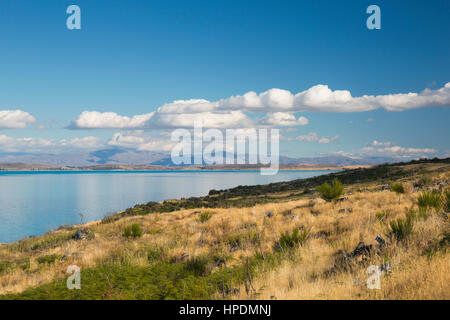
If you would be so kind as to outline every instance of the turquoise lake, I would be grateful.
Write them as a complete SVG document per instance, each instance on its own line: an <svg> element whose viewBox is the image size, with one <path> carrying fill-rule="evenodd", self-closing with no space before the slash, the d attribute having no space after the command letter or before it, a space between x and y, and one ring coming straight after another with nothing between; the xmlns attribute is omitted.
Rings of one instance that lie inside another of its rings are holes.
<svg viewBox="0 0 450 320"><path fill-rule="evenodd" d="M88 172L0 172L0 243L13 242L28 236L42 234L65 224L81 224L81 213L85 222L100 219L107 215L141 203L186 197L207 195L210 189L224 189L242 185L256 185L305 178L329 173L334 171L280 171L277 175L267 176L262 176L259 171L191 171L125 172L110 172L93 171Z"/></svg>

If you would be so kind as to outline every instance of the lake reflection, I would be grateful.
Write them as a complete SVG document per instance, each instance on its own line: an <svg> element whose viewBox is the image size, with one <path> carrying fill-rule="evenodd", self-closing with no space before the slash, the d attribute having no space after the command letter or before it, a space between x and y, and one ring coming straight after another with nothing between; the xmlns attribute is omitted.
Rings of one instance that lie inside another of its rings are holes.
<svg viewBox="0 0 450 320"><path fill-rule="evenodd" d="M26 236L42 234L64 224L77 224L81 223L80 213L84 215L85 222L103 218L106 214L122 210L140 203L186 197L206 195L211 189L222 189L234 187L240 185L255 185L310 177L331 172L332 171L280 171L277 175L269 176L262 176L259 171L225 172L221 171L205 172L188 172L184 171L170 172L150 172L54 172L48 173L0 172L0 243L16 241Z"/></svg>

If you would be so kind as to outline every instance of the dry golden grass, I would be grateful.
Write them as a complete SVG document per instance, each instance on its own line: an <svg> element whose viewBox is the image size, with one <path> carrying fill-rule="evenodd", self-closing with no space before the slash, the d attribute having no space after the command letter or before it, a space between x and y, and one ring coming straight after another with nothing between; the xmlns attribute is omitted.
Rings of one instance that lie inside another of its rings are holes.
<svg viewBox="0 0 450 320"><path fill-rule="evenodd" d="M73 264L86 268L115 259L127 259L132 263L144 266L148 264L145 248L163 248L168 258L178 262L187 253L190 257L208 254L228 254L228 265L238 264L258 251L271 252L276 245L280 234L298 227L310 231L311 237L277 268L259 275L252 283L259 295L246 294L243 287L235 298L250 299L257 297L263 299L450 299L450 261L447 248L429 256L424 254L425 250L444 233L449 233L449 217L432 212L427 219L420 219L415 223L413 235L405 242L390 241L387 249L380 255L371 258L370 264L379 264L390 261L393 273L381 276L381 290L369 290L366 286L366 266L362 266L356 270L326 274L333 267L335 254L340 250L351 252L360 241L370 244L376 244L375 237L379 235L387 240L388 222L405 216L409 210L416 207L417 193L411 192L413 187L407 187L408 192L400 197L400 205L396 194L388 191L366 192L355 192L346 195L349 199L343 202L333 203L316 198L281 203L258 205L250 208L212 209L197 209L201 211L209 211L213 214L208 221L201 223L196 209L124 218L106 225L98 221L86 225L95 233L95 239L78 241L66 238L56 245L46 245L33 249L32 245L40 241L44 242L53 237L68 237L74 230L59 230L40 237L0 246L0 261L16 261L30 257L30 269L13 268L0 274L0 294L21 292L27 288L50 282L56 277L64 277L66 268ZM139 222L144 232L142 237L134 239L122 237L123 227ZM37 257L54 254L65 257L50 265L37 264ZM234 236L242 236L254 239L256 234L261 241L245 241L236 249L227 240ZM448 173L443 172L436 179L448 179ZM386 213L381 219L379 212ZM268 217L269 211L274 216Z"/></svg>

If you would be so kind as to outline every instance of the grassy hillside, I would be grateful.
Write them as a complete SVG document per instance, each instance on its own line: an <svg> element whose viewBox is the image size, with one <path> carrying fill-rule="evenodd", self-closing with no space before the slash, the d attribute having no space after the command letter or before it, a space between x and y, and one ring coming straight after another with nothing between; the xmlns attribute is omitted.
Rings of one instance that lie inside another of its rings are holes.
<svg viewBox="0 0 450 320"><path fill-rule="evenodd" d="M28 238L13 244L0 245L0 299L297 299L450 299L450 262L448 250L450 234L449 210L450 159L436 160L404 164L384 165L366 169L348 170L325 176L261 186L241 187L220 191L212 190L208 196L140 205L99 221L80 226L68 226L39 237ZM315 187L337 178L345 185L344 194L339 200L324 201ZM390 266L381 277L381 290L369 290L366 285L369 265ZM81 290L66 289L67 268L70 264L81 267Z"/></svg>

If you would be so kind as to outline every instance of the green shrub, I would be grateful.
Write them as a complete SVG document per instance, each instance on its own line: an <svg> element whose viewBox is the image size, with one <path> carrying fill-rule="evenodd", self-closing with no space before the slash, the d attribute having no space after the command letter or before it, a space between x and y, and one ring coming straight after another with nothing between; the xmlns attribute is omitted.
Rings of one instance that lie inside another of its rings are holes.
<svg viewBox="0 0 450 320"><path fill-rule="evenodd" d="M52 264L61 257L55 254L50 254L52 255L47 255L39 257L37 260L38 263L41 264Z"/></svg>
<svg viewBox="0 0 450 320"><path fill-rule="evenodd" d="M131 228L132 228L132 231L133 237L138 238L136 237L141 237L143 233L140 225L138 224L133 224Z"/></svg>
<svg viewBox="0 0 450 320"><path fill-rule="evenodd" d="M309 239L310 235L309 231L305 229L300 230L296 228L291 232L287 231L281 234L279 241L279 245L284 249L291 249L296 247L299 245L303 245ZM276 247L275 249L281 249Z"/></svg>
<svg viewBox="0 0 450 320"><path fill-rule="evenodd" d="M405 189L402 183L400 182L395 182L390 185L392 191L399 195L398 202L400 205L400 195L404 193L405 193Z"/></svg>
<svg viewBox="0 0 450 320"><path fill-rule="evenodd" d="M402 194L406 192L405 191L403 184L400 182L395 182L390 185L392 191L398 194Z"/></svg>
<svg viewBox="0 0 450 320"><path fill-rule="evenodd" d="M330 185L326 182L316 188L322 198L327 201L331 201L335 199L336 199L342 195L344 189L344 185L336 178L332 181L332 185Z"/></svg>
<svg viewBox="0 0 450 320"><path fill-rule="evenodd" d="M399 218L390 222L390 233L398 240L403 240L407 238L411 233L412 235L414 224L414 217L410 215L409 215L405 218Z"/></svg>
<svg viewBox="0 0 450 320"><path fill-rule="evenodd" d="M130 226L126 226L123 230L123 234L126 238L130 238L131 237L136 238L141 237L143 233L140 225L138 224L133 224Z"/></svg>
<svg viewBox="0 0 450 320"><path fill-rule="evenodd" d="M208 211L204 211L200 214L199 219L199 220L202 224L203 223L207 221L211 219L210 218L212 217L212 212Z"/></svg>
<svg viewBox="0 0 450 320"><path fill-rule="evenodd" d="M437 212L441 209L443 200L441 195L439 192L435 191L430 192L428 191L423 191L419 196L417 202L418 206L423 210L424 209L434 208Z"/></svg>

